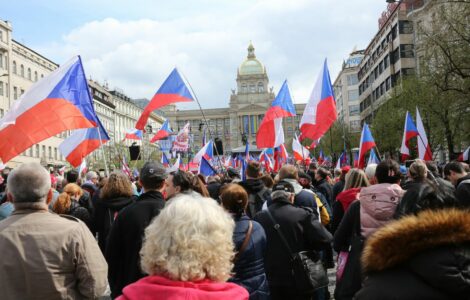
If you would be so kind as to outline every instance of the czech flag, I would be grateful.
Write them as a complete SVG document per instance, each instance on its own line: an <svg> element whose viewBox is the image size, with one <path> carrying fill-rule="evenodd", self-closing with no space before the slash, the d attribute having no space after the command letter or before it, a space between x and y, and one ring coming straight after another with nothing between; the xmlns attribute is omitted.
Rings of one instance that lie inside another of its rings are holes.
<svg viewBox="0 0 470 300"><path fill-rule="evenodd" d="M200 162L199 167L198 173L203 175L206 176L216 175L217 174L216 170L212 167L208 160L207 161L205 157L202 157Z"/></svg>
<svg viewBox="0 0 470 300"><path fill-rule="evenodd" d="M79 164L79 169L78 173L81 175L86 173L87 171L87 166L86 159L83 159L80 165Z"/></svg>
<svg viewBox="0 0 470 300"><path fill-rule="evenodd" d="M313 140L317 140L322 137L335 121L337 118L336 105L326 59L325 60L309 100L306 106L300 122L300 128L301 134L300 139L309 138Z"/></svg>
<svg viewBox="0 0 470 300"><path fill-rule="evenodd" d="M124 173L129 177L131 176L131 170L128 165L126 159L126 158L124 155L122 158L122 168L121 168Z"/></svg>
<svg viewBox="0 0 470 300"><path fill-rule="evenodd" d="M337 161L336 169L340 169L344 166L348 165L348 159L346 151L343 151Z"/></svg>
<svg viewBox="0 0 470 300"><path fill-rule="evenodd" d="M302 145L301 144L298 139L296 135L295 136L293 139L292 146L293 155L296 161L303 161L308 158L309 158L310 153L308 149Z"/></svg>
<svg viewBox="0 0 470 300"><path fill-rule="evenodd" d="M210 141L203 147L202 147L194 157L192 161L196 163L200 163L203 157L208 161L213 158L213 144L212 140L208 140Z"/></svg>
<svg viewBox="0 0 470 300"><path fill-rule="evenodd" d="M418 136L418 131L415 125L409 112L406 112L406 117L405 122L404 133L400 152L401 152L402 157L402 161L404 161L408 158L410 153L409 150L409 140L414 137Z"/></svg>
<svg viewBox="0 0 470 300"><path fill-rule="evenodd" d="M365 166L365 156L367 152L371 149L376 146L375 142L371 133L369 127L365 122L363 128L361 135L360 146L359 145L358 167L359 168L363 169Z"/></svg>
<svg viewBox="0 0 470 300"><path fill-rule="evenodd" d="M418 108L416 108L416 122L418 134L419 136L417 141L418 147L419 158L423 160L428 161L432 160L432 152L427 137Z"/></svg>
<svg viewBox="0 0 470 300"><path fill-rule="evenodd" d="M286 163L288 158L288 153L283 143L279 147L275 147L274 150L274 171L276 172L281 168L282 164Z"/></svg>
<svg viewBox="0 0 470 300"><path fill-rule="evenodd" d="M143 136L142 130L136 129L130 129L126 132L124 140L125 139L138 140L142 140L142 136Z"/></svg>
<svg viewBox="0 0 470 300"><path fill-rule="evenodd" d="M165 153L163 152L162 151L161 163L164 167L168 168L170 164L170 163Z"/></svg>
<svg viewBox="0 0 470 300"><path fill-rule="evenodd" d="M64 131L82 128L97 127L97 120L80 57L76 56L47 76L34 84L18 99L0 122L0 159L5 163L35 144Z"/></svg>
<svg viewBox="0 0 470 300"><path fill-rule="evenodd" d="M168 118L163 124L161 128L150 141L150 143L154 143L155 141L167 138L173 132L170 127Z"/></svg>
<svg viewBox="0 0 470 300"><path fill-rule="evenodd" d="M466 150L459 155L458 160L458 161L465 162L469 160L469 157L470 145Z"/></svg>
<svg viewBox="0 0 470 300"><path fill-rule="evenodd" d="M262 151L259 157L259 162L264 163L265 168L266 172L271 172L273 169L273 164L270 157L269 156L266 151L266 149Z"/></svg>
<svg viewBox="0 0 470 300"><path fill-rule="evenodd" d="M249 152L249 144L247 141L245 149L245 158L244 158L246 162L250 161L251 158Z"/></svg>
<svg viewBox="0 0 470 300"><path fill-rule="evenodd" d="M317 160L319 164L321 164L325 161L325 157L324 153L322 149L320 149L318 160Z"/></svg>
<svg viewBox="0 0 470 300"><path fill-rule="evenodd" d="M370 154L367 165L368 167L371 164L378 164L380 163L380 159L377 156L374 150L375 149L371 149Z"/></svg>
<svg viewBox="0 0 470 300"><path fill-rule="evenodd" d="M91 153L105 143L110 139L106 131L99 120L97 119L99 127L90 128L82 129L75 130L72 135L63 141L58 147L60 152L73 167L78 167L86 156Z"/></svg>
<svg viewBox="0 0 470 300"><path fill-rule="evenodd" d="M161 86L148 104L145 108L141 116L137 122L135 127L138 129L143 130L152 111L165 106L172 103L183 102L191 102L196 99L189 87L189 86L183 78L177 69L175 68Z"/></svg>
<svg viewBox="0 0 470 300"><path fill-rule="evenodd" d="M271 107L267 111L258 130L256 137L257 148L269 148L276 147L283 143L284 143L284 133L282 125L282 118L296 116L296 112L292 100L286 80L283 84L278 94L272 103Z"/></svg>

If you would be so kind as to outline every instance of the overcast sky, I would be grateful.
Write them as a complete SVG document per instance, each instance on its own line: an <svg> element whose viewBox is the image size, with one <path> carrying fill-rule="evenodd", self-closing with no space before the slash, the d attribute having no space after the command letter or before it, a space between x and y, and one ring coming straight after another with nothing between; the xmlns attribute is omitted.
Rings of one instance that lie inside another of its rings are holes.
<svg viewBox="0 0 470 300"><path fill-rule="evenodd" d="M276 94L284 79L288 79L295 103L307 102L324 58L327 58L332 81L336 78L342 64L354 47L361 49L365 48L378 29L377 19L386 7L386 0L247 0L153 1L99 0L23 1L19 0L2 3L0 18L11 21L13 26L13 38L59 64L79 53L83 58L86 75L101 83L106 80L110 87L119 87L131 98L151 98L173 67L177 65L191 84L203 108L224 107L228 105L231 89L236 87L236 74L238 66L246 57L248 44L252 40L257 58L266 66L270 82ZM180 108L195 108L194 104L178 104Z"/></svg>

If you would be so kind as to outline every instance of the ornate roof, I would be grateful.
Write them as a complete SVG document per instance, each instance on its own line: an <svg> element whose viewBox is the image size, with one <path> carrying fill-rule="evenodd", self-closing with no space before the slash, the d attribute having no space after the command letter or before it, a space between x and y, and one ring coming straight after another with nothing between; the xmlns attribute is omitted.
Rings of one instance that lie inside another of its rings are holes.
<svg viewBox="0 0 470 300"><path fill-rule="evenodd" d="M240 66L238 70L239 75L252 75L265 74L265 68L261 62L257 59L254 52L255 48L253 46L251 42L250 43L247 50L248 50L248 54L246 59L245 60Z"/></svg>

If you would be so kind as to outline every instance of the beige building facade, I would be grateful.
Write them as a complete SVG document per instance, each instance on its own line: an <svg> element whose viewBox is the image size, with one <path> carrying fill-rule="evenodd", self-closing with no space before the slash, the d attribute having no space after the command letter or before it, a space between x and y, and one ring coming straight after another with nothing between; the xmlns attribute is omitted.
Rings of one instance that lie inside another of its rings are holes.
<svg viewBox="0 0 470 300"><path fill-rule="evenodd" d="M269 87L269 80L266 68L258 59L255 54L255 49L250 42L246 59L242 62L237 71L236 79L237 87L233 89L229 101L229 107L209 109L204 109L204 114L207 120L210 131L213 135L213 138L217 137L222 140L224 148L224 152L230 152L244 145L244 140L254 146L256 145L256 133L261 123L265 113L270 106L275 97L273 87ZM196 151L201 147L203 133L206 126L201 114L200 110L178 110L176 105L170 105L163 108L162 110L166 118L168 118L174 131L181 129L188 121L191 126L191 133L194 139L193 150ZM294 132L297 130L301 115L305 107L305 104L295 104L297 116L289 118L285 118L283 122L286 144L294 136Z"/></svg>
<svg viewBox="0 0 470 300"><path fill-rule="evenodd" d="M359 101L359 83L357 74L359 69L359 66L364 56L364 50L355 51L355 49L349 56L347 60L343 62L342 69L333 83L333 87L336 101L336 105L338 116L338 121L347 126L350 132L357 132L361 130L360 102Z"/></svg>

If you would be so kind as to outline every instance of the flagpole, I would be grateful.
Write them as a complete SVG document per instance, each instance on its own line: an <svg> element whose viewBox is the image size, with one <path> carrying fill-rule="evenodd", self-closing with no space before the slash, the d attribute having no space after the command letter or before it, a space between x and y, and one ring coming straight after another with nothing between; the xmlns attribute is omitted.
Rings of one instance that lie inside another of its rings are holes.
<svg viewBox="0 0 470 300"><path fill-rule="evenodd" d="M100 129L101 129L99 125L98 127L98 135L100 142L100 147L104 162L105 166L105 168L106 176L109 177L109 171L104 152L103 143L102 141Z"/></svg>
<svg viewBox="0 0 470 300"><path fill-rule="evenodd" d="M186 82L189 86L193 94L198 105L202 115L207 128L209 132L209 134L212 140L213 135L206 118L201 106L201 105L196 94L188 80L186 80ZM225 170L224 166L220 163L220 159L218 159L218 164L222 171L226 171ZM219 158L220 155L219 155L217 147L215 147L217 157ZM180 74L185 78L185 79L187 78L183 75L185 74Z"/></svg>

